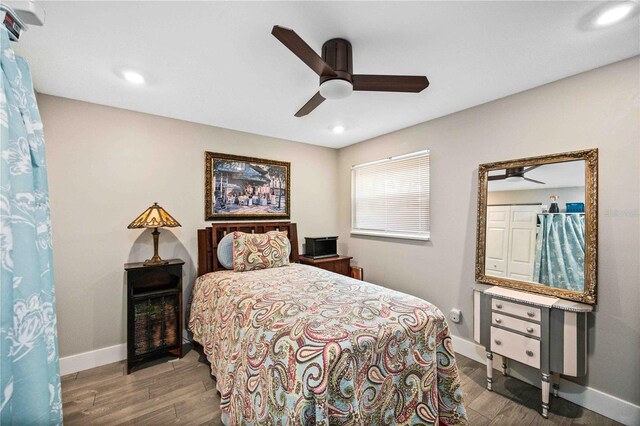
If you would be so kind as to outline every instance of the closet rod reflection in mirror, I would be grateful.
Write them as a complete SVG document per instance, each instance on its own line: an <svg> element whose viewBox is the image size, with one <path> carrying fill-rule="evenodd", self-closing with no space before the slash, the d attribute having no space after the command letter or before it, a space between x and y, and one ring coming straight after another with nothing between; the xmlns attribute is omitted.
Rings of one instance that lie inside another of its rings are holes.
<svg viewBox="0 0 640 426"><path fill-rule="evenodd" d="M483 164L479 166L476 278L478 282L504 286L592 304L596 304L597 214L597 181L598 151L594 149Z"/></svg>

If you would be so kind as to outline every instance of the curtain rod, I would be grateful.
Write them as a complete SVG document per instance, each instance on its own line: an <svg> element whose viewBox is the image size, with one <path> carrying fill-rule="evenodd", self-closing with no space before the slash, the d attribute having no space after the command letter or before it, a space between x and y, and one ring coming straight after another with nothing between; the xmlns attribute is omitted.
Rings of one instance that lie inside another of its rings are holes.
<svg viewBox="0 0 640 426"><path fill-rule="evenodd" d="M18 41L23 31L27 31L30 25L39 26L43 26L45 21L46 13L45 8L32 0L26 1L14 2L13 6L0 2L0 20L7 29L11 41Z"/></svg>
<svg viewBox="0 0 640 426"><path fill-rule="evenodd" d="M24 22L12 8L7 5L0 3L0 18L3 24L8 31L10 40L13 41L18 41L22 32L28 29Z"/></svg>

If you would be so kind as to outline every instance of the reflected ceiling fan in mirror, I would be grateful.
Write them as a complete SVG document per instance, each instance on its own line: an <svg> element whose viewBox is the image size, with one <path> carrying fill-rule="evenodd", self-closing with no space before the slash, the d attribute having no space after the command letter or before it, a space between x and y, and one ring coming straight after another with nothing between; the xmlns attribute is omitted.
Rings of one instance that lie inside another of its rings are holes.
<svg viewBox="0 0 640 426"><path fill-rule="evenodd" d="M488 178L489 181L498 180L505 180L509 182L516 182L527 181L539 184L547 184L543 182L525 177L525 173L526 173L541 166L542 165L534 165L536 166L526 167L528 168L522 167L507 168L504 175L489 175Z"/></svg>
<svg viewBox="0 0 640 426"><path fill-rule="evenodd" d="M429 82L426 76L376 75L354 75L352 69L352 50L350 42L341 38L336 38L326 41L322 48L322 57L317 54L309 45L292 30L275 25L272 30L272 34L315 72L320 76L320 89L294 116L301 117L310 113L326 99L339 99L347 97L354 91L377 91L418 93L428 87Z"/></svg>

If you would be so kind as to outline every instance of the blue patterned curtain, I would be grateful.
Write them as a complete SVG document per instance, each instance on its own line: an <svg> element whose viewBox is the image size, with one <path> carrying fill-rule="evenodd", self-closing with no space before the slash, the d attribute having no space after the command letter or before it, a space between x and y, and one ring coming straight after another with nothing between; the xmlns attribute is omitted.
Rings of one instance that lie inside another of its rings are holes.
<svg viewBox="0 0 640 426"><path fill-rule="evenodd" d="M10 44L6 28L0 27L0 61L2 72L0 80L0 262L0 425L49 425L62 423L62 412L57 343L56 319L52 261L50 218L45 159L45 149L42 125L27 63L21 58L15 56Z"/></svg>
<svg viewBox="0 0 640 426"><path fill-rule="evenodd" d="M583 214L568 214L559 213L555 214L538 214L540 225L537 241L533 281L553 287L571 290L584 291L584 275L585 219Z"/></svg>

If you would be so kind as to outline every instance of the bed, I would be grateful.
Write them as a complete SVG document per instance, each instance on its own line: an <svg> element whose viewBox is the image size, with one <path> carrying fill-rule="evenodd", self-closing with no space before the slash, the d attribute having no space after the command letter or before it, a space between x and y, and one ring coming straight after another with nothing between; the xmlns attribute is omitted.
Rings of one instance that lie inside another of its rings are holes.
<svg viewBox="0 0 640 426"><path fill-rule="evenodd" d="M363 425L468 424L461 393L459 377L447 324L442 313L437 307L415 297L299 263L296 224L287 222L266 223L218 224L198 231L199 259L199 276L194 285L190 310L189 328L210 362L221 397L222 420L227 425L253 424L310 425ZM216 257L217 244L226 234L235 231L262 233L275 230L286 230L291 241L290 266L243 272L223 270Z"/></svg>

